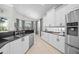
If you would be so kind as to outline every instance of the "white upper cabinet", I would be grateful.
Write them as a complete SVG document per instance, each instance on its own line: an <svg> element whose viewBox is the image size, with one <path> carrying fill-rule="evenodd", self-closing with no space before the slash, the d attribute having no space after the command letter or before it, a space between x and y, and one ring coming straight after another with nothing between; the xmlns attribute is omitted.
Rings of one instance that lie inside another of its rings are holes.
<svg viewBox="0 0 79 59"><path fill-rule="evenodd" d="M43 25L46 26L50 26L48 25L53 26L55 25L55 9L52 9L52 11L51 9L43 19Z"/></svg>
<svg viewBox="0 0 79 59"><path fill-rule="evenodd" d="M60 8L56 9L56 25L60 25L61 22L63 26L66 24L66 20L67 22L75 22L78 21L78 18L79 18L78 14L79 15L79 10L76 9L79 9L79 5L78 4L69 4L69 5L64 5L61 7ZM75 12L71 12L72 11L76 10ZM68 18L70 19L68 20ZM71 12L71 13L70 12ZM70 13L70 14L69 13ZM76 16L75 16L76 15Z"/></svg>
<svg viewBox="0 0 79 59"><path fill-rule="evenodd" d="M55 17L56 15L55 23L56 21L55 26L65 26L65 16L63 12L61 11L63 10L56 10L56 14Z"/></svg>
<svg viewBox="0 0 79 59"><path fill-rule="evenodd" d="M54 9L51 9L43 19L43 23L45 23L42 25L46 26L50 26L48 25L53 26L61 26L59 25L65 26L65 17L63 12L62 14L62 10L57 10L53 8Z"/></svg>

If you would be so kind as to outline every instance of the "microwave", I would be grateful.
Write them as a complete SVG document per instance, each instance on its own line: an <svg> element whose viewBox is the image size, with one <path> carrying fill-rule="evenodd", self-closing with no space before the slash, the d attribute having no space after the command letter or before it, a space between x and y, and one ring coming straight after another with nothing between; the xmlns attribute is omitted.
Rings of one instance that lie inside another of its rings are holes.
<svg viewBox="0 0 79 59"><path fill-rule="evenodd" d="M78 22L70 22L72 23L67 23L67 35L78 36Z"/></svg>

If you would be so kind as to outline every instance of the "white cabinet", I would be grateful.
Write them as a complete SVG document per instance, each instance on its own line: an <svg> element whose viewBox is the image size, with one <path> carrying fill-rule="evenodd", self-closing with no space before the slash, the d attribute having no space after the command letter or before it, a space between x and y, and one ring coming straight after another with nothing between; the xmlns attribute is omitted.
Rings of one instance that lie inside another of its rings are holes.
<svg viewBox="0 0 79 59"><path fill-rule="evenodd" d="M59 50L64 53L65 51L65 37L64 36L60 36L56 35L50 33L42 32L42 36L43 40L44 40Z"/></svg>
<svg viewBox="0 0 79 59"><path fill-rule="evenodd" d="M28 37L30 36L25 36L21 38L11 42L10 45L10 53L13 54L23 54L28 50L29 46L29 38Z"/></svg>
<svg viewBox="0 0 79 59"><path fill-rule="evenodd" d="M57 41L58 35L56 35L49 33L48 38L49 36L48 43L50 44L56 48L57 48Z"/></svg>
<svg viewBox="0 0 79 59"><path fill-rule="evenodd" d="M59 38L57 40L57 47L60 51L64 53L65 51L65 37L63 36L59 36Z"/></svg>
<svg viewBox="0 0 79 59"><path fill-rule="evenodd" d="M48 38L48 33L44 32L42 32L42 36L41 36L43 40L48 41L49 37Z"/></svg>
<svg viewBox="0 0 79 59"><path fill-rule="evenodd" d="M32 35L34 34L30 34L28 35L27 35L21 38L14 41L10 42L10 54L24 54L26 51L27 53L27 51L29 48L29 44L30 36L32 40L34 36Z"/></svg>
<svg viewBox="0 0 79 59"><path fill-rule="evenodd" d="M29 42L31 38L31 47L33 45L34 41L34 34L30 34L28 35L27 35L23 37L8 43L5 45L0 49L0 53L7 54L24 54L26 51L27 53L27 51L29 48Z"/></svg>
<svg viewBox="0 0 79 59"><path fill-rule="evenodd" d="M5 45L0 49L0 53L1 52L4 54L9 54L10 52L10 44L9 43Z"/></svg>
<svg viewBox="0 0 79 59"><path fill-rule="evenodd" d="M14 41L10 42L10 53L13 54L18 54L23 53L22 48L22 44L21 39L21 38Z"/></svg>
<svg viewBox="0 0 79 59"><path fill-rule="evenodd" d="M31 48L34 43L34 34L30 34L29 37L29 48Z"/></svg>
<svg viewBox="0 0 79 59"><path fill-rule="evenodd" d="M29 36L25 36L24 38L23 36L22 43L22 49L23 53L27 52L27 51L29 48Z"/></svg>

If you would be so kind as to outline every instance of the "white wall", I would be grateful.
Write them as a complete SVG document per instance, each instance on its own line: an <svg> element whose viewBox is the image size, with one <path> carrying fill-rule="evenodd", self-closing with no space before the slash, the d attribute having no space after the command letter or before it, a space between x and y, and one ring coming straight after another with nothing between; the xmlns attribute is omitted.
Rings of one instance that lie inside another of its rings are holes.
<svg viewBox="0 0 79 59"><path fill-rule="evenodd" d="M4 4L0 5L0 10L3 10L3 13L0 12L0 16L2 17L6 17L4 18L8 19L8 30L10 31L14 31L15 29L14 25L16 20L16 18L18 18L22 20L26 20L28 19L24 16L16 12L16 10L12 7L4 5L6 4L3 5Z"/></svg>
<svg viewBox="0 0 79 59"><path fill-rule="evenodd" d="M54 25L55 15L55 9L52 9L52 11L51 9L43 19L44 25L48 25L46 26L50 25L53 26Z"/></svg>
<svg viewBox="0 0 79 59"><path fill-rule="evenodd" d="M4 17L9 20L7 21L9 22L8 25L8 30L10 31L14 30L14 21L15 21L13 13L14 13L13 10L13 8L5 5L0 5L0 10L3 10L3 12L0 12L0 16L3 17Z"/></svg>
<svg viewBox="0 0 79 59"><path fill-rule="evenodd" d="M51 9L43 19L43 30L45 30L45 26L54 26L55 24L55 9L52 9L52 11Z"/></svg>
<svg viewBox="0 0 79 59"><path fill-rule="evenodd" d="M43 19L43 30L45 30L45 26L50 26L48 25L53 26L60 26L61 22L63 27L64 25L65 27L66 22L65 24L65 15L71 11L76 10L74 9L79 9L79 4L70 4L68 5L64 5L58 8L50 10L47 14Z"/></svg>
<svg viewBox="0 0 79 59"><path fill-rule="evenodd" d="M60 7L57 9L56 10L56 21L59 21L55 23L57 24L55 25L60 25L60 23L64 24L62 25L65 26L65 15L69 13L71 11L76 10L74 9L79 9L79 4L68 4L70 5L65 5Z"/></svg>

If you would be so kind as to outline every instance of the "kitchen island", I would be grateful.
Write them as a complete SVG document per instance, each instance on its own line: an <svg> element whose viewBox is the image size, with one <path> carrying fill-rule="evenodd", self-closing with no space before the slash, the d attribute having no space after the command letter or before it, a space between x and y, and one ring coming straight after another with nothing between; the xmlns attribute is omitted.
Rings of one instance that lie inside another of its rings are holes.
<svg viewBox="0 0 79 59"><path fill-rule="evenodd" d="M25 31L25 34L21 35L23 34L17 36L11 35L11 32L10 35L4 36L6 35L1 35L4 37L1 37L0 42L0 54L23 54L27 52L32 46L34 43L34 31L28 30L30 31ZM2 34L2 33L1 32L1 34ZM6 34L6 33L5 32L5 34Z"/></svg>

